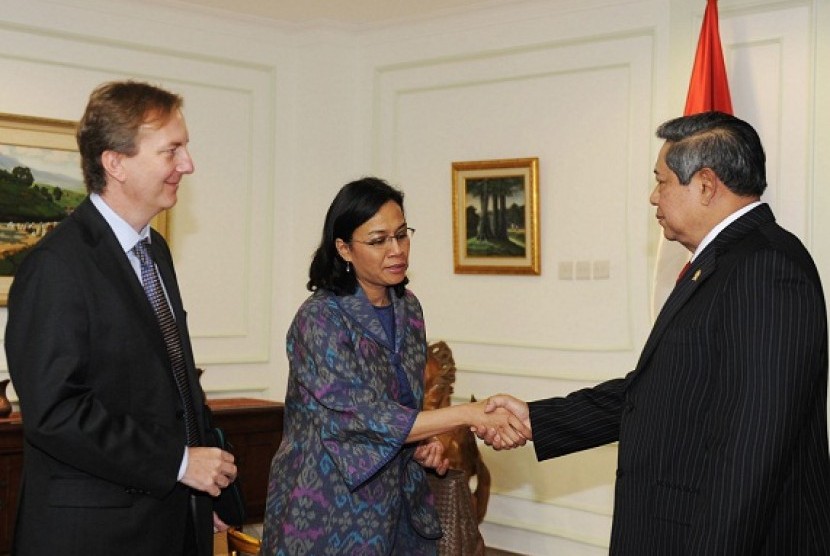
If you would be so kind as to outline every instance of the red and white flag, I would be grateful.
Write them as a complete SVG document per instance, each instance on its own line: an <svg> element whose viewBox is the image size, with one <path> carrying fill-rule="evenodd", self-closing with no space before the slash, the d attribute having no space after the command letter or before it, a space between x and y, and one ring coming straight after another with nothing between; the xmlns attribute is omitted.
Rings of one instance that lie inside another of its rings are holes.
<svg viewBox="0 0 830 556"><path fill-rule="evenodd" d="M705 11L684 111L685 116L707 111L718 111L732 114L732 105L719 33L717 0L707 0L707 6Z"/></svg>
<svg viewBox="0 0 830 556"><path fill-rule="evenodd" d="M732 106L719 31L717 0L707 0L694 63L690 80L684 115L688 115L714 110L732 114ZM689 259L690 253L681 244L665 240L661 230L658 245L655 270L654 289L652 299L652 317L656 317L675 284L678 272Z"/></svg>

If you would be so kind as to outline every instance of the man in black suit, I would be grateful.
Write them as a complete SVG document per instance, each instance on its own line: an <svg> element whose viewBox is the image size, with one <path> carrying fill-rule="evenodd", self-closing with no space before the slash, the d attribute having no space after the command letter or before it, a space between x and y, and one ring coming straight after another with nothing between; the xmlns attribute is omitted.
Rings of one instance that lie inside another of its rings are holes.
<svg viewBox="0 0 830 556"><path fill-rule="evenodd" d="M542 460L616 441L620 442L610 554L619 555L779 556L830 555L830 461L827 434L827 328L825 302L817 270L808 252L797 238L777 225L769 207L759 201L766 186L764 152L758 135L748 123L729 115L712 112L667 121L656 132L664 141L654 171L657 183L650 198L667 239L681 242L692 254L691 261L660 312L635 369L629 375L566 396L527 403L505 395L491 397L489 407L508 407L531 427L538 460ZM501 439L482 430L479 435L498 448Z"/></svg>
<svg viewBox="0 0 830 556"><path fill-rule="evenodd" d="M88 197L27 255L10 289L5 344L10 373L20 400L25 442L23 477L12 553L21 556L212 555L212 527L225 527L212 513L212 499L237 476L232 454L207 446L210 422L203 391L199 385L171 255L164 238L148 225L153 217L176 203L180 179L194 170L180 96L151 85L129 81L102 84L92 94L77 133ZM161 278L159 304L153 305L143 287ZM143 240L148 253L143 274L140 254L133 249ZM164 335L159 314L172 314Z"/></svg>

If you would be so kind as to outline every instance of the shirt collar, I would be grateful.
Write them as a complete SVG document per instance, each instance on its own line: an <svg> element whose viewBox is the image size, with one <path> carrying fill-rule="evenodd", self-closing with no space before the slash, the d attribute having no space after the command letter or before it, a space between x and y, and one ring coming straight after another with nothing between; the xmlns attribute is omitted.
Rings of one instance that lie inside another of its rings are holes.
<svg viewBox="0 0 830 556"><path fill-rule="evenodd" d="M118 241L125 253L129 252L141 240L150 238L150 227L148 223L140 232L136 232L130 225L109 206L99 194L91 192L90 197L91 201L101 214L114 233Z"/></svg>
<svg viewBox="0 0 830 556"><path fill-rule="evenodd" d="M690 261L694 261L698 254L703 252L705 248L722 231L733 222L762 203L761 201L756 201L745 206L729 215L713 228L704 238L695 251Z"/></svg>

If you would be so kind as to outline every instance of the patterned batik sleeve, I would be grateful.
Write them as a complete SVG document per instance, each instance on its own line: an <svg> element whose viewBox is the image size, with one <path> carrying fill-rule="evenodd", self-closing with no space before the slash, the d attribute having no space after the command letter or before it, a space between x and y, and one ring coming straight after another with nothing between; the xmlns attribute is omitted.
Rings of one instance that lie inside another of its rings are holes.
<svg viewBox="0 0 830 556"><path fill-rule="evenodd" d="M304 409L314 414L313 421L317 425L322 442L350 490L354 491L369 479L398 453L410 431L418 412L399 404L384 394L382 370L390 365L382 348L364 336L357 337L361 346L356 346L352 335L335 307L324 303L312 304L299 313L289 333L288 350L291 369L301 387ZM356 355L359 348L362 356Z"/></svg>

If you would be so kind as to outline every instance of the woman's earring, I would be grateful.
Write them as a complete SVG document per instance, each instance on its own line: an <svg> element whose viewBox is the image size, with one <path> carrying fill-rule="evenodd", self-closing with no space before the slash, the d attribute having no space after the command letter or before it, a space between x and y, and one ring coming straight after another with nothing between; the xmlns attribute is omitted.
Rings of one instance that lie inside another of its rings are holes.
<svg viewBox="0 0 830 556"><path fill-rule="evenodd" d="M351 269L350 262L348 261L346 261L346 272L349 273L350 273Z"/></svg>

